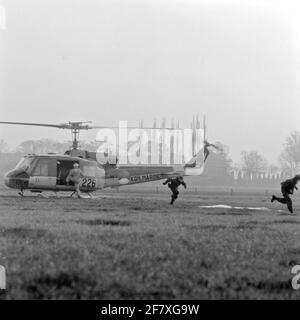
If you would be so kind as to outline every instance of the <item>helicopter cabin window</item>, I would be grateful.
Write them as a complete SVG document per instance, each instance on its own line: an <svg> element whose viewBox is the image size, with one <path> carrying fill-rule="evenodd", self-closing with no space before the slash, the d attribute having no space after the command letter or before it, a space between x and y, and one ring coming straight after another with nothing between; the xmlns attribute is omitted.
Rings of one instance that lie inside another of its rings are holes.
<svg viewBox="0 0 300 320"><path fill-rule="evenodd" d="M39 159L33 171L32 175L35 176L48 176L49 174L49 160L47 159Z"/></svg>

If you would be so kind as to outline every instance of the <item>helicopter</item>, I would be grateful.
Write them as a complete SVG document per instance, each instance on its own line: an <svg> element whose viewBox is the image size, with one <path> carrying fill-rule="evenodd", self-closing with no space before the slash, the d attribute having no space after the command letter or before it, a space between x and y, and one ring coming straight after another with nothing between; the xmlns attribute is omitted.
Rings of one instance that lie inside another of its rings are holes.
<svg viewBox="0 0 300 320"><path fill-rule="evenodd" d="M34 193L41 193L45 191L50 191L57 192L62 191L75 193L75 188L71 182L67 182L67 177L69 172L73 167L75 163L79 164L80 169L82 170L83 176L80 186L80 191L89 194L97 190L160 180L178 176L190 176L201 175L204 170L204 164L209 153L207 148L212 146L216 148L216 146L208 143L205 138L206 126L204 124L204 145L185 165L119 165L117 156L113 155L114 159L110 159L106 164L102 164L97 161L97 153L79 149L79 134L81 130L89 130L93 129L108 128L103 126L92 126L87 122L70 122L62 124L29 123L25 122L2 122L0 124L11 125L21 125L47 127L70 130L72 135L72 148L63 154L50 153L46 154L29 154L24 156L18 163L15 168L6 173L4 177L4 182L7 187L19 190L19 195L24 196L24 191L28 190ZM147 129L155 129L153 128L144 128Z"/></svg>

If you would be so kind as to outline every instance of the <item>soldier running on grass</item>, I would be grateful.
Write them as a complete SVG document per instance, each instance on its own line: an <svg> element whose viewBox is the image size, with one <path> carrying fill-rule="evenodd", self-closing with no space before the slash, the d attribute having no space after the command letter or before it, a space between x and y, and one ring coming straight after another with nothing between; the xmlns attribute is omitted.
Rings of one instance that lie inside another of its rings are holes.
<svg viewBox="0 0 300 320"><path fill-rule="evenodd" d="M187 187L186 183L183 181L183 177L182 176L178 176L180 177L169 178L162 184L164 185L168 184L168 186L172 192L171 200L170 204L172 205L177 198L179 193L178 188L181 185L183 185L185 189Z"/></svg>
<svg viewBox="0 0 300 320"><path fill-rule="evenodd" d="M274 195L272 195L271 203L272 202L277 201L281 203L286 204L288 209L292 214L293 212L292 201L290 197L290 195L292 195L294 191L294 189L298 190L297 186L296 186L299 180L300 180L300 176L299 174L294 177L294 178L286 180L287 181L281 182L281 190L283 197L281 198Z"/></svg>

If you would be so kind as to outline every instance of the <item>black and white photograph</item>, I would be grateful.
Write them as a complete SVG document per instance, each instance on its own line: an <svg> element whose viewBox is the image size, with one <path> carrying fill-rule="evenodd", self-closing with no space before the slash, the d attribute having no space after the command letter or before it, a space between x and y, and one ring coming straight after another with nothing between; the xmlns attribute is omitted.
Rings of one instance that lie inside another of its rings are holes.
<svg viewBox="0 0 300 320"><path fill-rule="evenodd" d="M0 0L0 300L97 300L97 320L109 316L117 318L173 316L199 316L201 312L200 300L300 300L300 2L292 0ZM155 301L140 307L131 301Z"/></svg>

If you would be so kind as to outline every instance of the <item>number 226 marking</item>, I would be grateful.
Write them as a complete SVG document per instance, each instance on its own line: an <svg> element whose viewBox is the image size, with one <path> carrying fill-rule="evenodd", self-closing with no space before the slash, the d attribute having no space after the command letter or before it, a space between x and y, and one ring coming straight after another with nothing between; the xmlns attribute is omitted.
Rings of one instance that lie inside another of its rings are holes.
<svg viewBox="0 0 300 320"><path fill-rule="evenodd" d="M82 181L82 187L91 188L95 188L96 186L96 181L95 179L87 178L83 178Z"/></svg>

